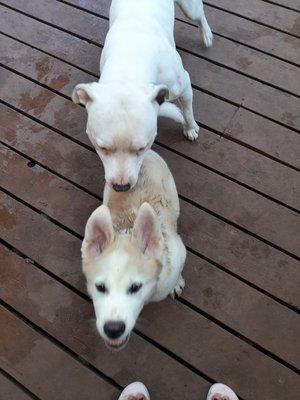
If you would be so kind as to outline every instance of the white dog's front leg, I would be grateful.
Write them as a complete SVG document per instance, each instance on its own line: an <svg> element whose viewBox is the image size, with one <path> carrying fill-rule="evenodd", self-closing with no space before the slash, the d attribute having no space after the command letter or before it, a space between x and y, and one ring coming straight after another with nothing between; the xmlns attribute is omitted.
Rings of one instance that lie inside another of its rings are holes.
<svg viewBox="0 0 300 400"><path fill-rule="evenodd" d="M190 80L189 74L185 70L185 77L186 81L185 88L183 92L180 96L178 100L179 100L179 104L184 117L185 123L183 127L183 133L189 140L193 141L197 139L199 131L199 128L195 120L193 112L193 93Z"/></svg>

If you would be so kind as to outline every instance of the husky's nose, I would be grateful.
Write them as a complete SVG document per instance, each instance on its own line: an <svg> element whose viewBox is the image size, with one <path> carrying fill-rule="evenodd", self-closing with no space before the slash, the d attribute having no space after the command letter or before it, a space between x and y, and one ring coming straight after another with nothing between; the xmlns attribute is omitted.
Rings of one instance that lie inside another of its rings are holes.
<svg viewBox="0 0 300 400"><path fill-rule="evenodd" d="M124 185L114 184L112 185L113 189L117 192L125 192L129 190L131 186L129 183Z"/></svg>
<svg viewBox="0 0 300 400"><path fill-rule="evenodd" d="M104 331L107 336L111 339L116 339L118 338L124 333L125 329L125 324L121 321L109 321L104 324Z"/></svg>

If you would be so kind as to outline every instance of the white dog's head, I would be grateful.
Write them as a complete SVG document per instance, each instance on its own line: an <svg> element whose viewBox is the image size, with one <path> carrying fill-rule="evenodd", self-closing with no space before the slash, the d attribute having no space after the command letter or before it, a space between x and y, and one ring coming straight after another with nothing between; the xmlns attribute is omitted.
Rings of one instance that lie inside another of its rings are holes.
<svg viewBox="0 0 300 400"><path fill-rule="evenodd" d="M157 215L148 203L144 203L139 210L132 231L115 234L109 209L102 205L93 212L87 223L82 248L83 270L87 280L88 291L93 301L96 317L96 325L99 333L109 348L120 349L126 344L137 318L145 303L149 301L155 289L161 269L161 261L163 246L162 235Z"/></svg>
<svg viewBox="0 0 300 400"><path fill-rule="evenodd" d="M88 113L87 133L104 165L106 182L117 191L127 191L136 184L145 153L153 144L157 131L157 116L159 107L168 95L168 91L165 85L153 85L141 86L129 84L111 83L105 84L95 82L87 84L78 84L73 91L73 102L85 105Z"/></svg>

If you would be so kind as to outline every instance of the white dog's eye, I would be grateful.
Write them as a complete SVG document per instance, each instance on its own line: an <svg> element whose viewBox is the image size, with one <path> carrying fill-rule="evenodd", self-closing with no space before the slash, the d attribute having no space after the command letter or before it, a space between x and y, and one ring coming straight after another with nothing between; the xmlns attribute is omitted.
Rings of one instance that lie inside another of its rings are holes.
<svg viewBox="0 0 300 400"><path fill-rule="evenodd" d="M144 147L140 147L137 152L139 154L141 154L144 150L145 152L146 147L145 145Z"/></svg>
<svg viewBox="0 0 300 400"><path fill-rule="evenodd" d="M101 152L105 154L107 154L109 152L108 148L107 148L103 146L99 147L98 147Z"/></svg>
<svg viewBox="0 0 300 400"><path fill-rule="evenodd" d="M104 283L98 283L95 285L98 291L102 293L106 293L107 291L106 287Z"/></svg>
<svg viewBox="0 0 300 400"><path fill-rule="evenodd" d="M128 292L130 294L134 294L136 293L141 289L142 285L141 283L134 283L129 287Z"/></svg>

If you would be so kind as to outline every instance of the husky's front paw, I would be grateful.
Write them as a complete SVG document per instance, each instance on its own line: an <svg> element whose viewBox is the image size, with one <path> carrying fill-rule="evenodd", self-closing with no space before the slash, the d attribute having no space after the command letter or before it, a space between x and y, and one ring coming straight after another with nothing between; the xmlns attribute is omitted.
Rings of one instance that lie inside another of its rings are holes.
<svg viewBox="0 0 300 400"><path fill-rule="evenodd" d="M170 295L174 300L176 296L179 297L180 297L185 286L185 281L183 277L181 275L175 287L170 294Z"/></svg>
<svg viewBox="0 0 300 400"><path fill-rule="evenodd" d="M195 125L195 126L191 128L185 127L183 129L184 136L186 136L188 140L193 141L195 141L198 137L199 129L198 125Z"/></svg>

